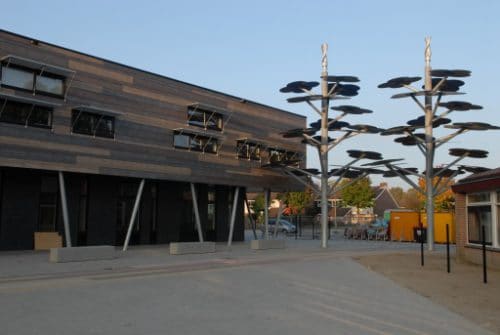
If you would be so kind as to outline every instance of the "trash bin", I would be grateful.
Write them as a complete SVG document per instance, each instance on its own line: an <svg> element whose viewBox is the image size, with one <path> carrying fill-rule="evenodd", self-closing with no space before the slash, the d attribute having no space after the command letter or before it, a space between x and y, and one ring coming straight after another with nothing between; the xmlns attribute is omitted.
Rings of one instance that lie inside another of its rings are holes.
<svg viewBox="0 0 500 335"><path fill-rule="evenodd" d="M419 243L422 243L422 239L424 243L427 242L427 228L414 227L414 240Z"/></svg>

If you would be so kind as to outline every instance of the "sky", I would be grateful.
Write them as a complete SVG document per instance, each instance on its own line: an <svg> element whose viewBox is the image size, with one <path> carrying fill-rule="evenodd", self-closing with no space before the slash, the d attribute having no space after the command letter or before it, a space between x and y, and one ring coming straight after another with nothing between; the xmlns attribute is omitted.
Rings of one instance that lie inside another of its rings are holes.
<svg viewBox="0 0 500 335"><path fill-rule="evenodd" d="M422 1L321 1L270 0L236 1L127 1L43 1L28 1L18 0L2 3L0 28L20 34L215 90L307 116L308 123L318 120L318 115L305 104L288 104L285 99L292 96L278 92L286 83L298 80L319 81L321 72L321 43L328 43L329 75L355 75L361 79L359 95L350 100L341 100L332 104L349 104L373 110L373 114L347 116L343 121L373 125L383 128L401 125L424 114L411 99L389 99L392 95L405 90L379 89L377 85L391 78L401 76L423 76L425 37L432 37L432 68L467 69L473 71L460 91L468 93L456 99L482 105L484 110L452 113L449 117L455 122L477 121L500 125L500 100L499 95L500 61L500 2L495 0L467 1L460 0ZM329 158L331 164L344 164L350 161L345 150L356 149L378 151L386 158L405 158L406 166L424 169L425 165L422 154L414 147L405 147L393 142L394 136L360 135L343 142L332 151ZM455 147L488 150L488 159L465 159L463 164L500 168L499 131L483 132L469 132L455 138L436 152L435 164L445 164L453 159L447 150ZM308 167L319 167L317 152L308 150ZM386 179L390 186L409 187L397 178ZM437 137L448 134L449 130L438 130ZM378 177L372 177L374 184L383 181Z"/></svg>

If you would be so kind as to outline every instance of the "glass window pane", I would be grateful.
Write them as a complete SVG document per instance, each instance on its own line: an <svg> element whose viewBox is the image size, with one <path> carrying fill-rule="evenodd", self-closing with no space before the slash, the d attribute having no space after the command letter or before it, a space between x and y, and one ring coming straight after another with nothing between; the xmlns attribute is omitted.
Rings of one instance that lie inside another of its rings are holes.
<svg viewBox="0 0 500 335"><path fill-rule="evenodd" d="M57 95L63 95L64 91L64 83L62 79L54 78L43 76L37 75L36 78L36 85L35 87L37 91L41 91Z"/></svg>
<svg viewBox="0 0 500 335"><path fill-rule="evenodd" d="M28 122L28 125L38 127L51 127L52 121L52 109L50 108L43 107L39 106L35 106L33 110L30 115Z"/></svg>
<svg viewBox="0 0 500 335"><path fill-rule="evenodd" d="M469 203L488 202L490 201L490 193L488 192L482 192L480 193L474 193L468 194L468 201Z"/></svg>
<svg viewBox="0 0 500 335"><path fill-rule="evenodd" d="M191 125L208 129L220 131L222 130L223 118L222 114L203 109L188 107L188 124Z"/></svg>
<svg viewBox="0 0 500 335"><path fill-rule="evenodd" d="M2 84L28 90L33 90L33 83L34 73L27 71L11 67L2 66Z"/></svg>
<svg viewBox="0 0 500 335"><path fill-rule="evenodd" d="M491 206L470 206L467 208L468 216L468 237L469 243L476 243L480 244L482 240L482 226L486 227L485 228L485 238L486 244L491 245L492 237L492 223Z"/></svg>
<svg viewBox="0 0 500 335"><path fill-rule="evenodd" d="M95 119L92 114L75 110L72 114L72 125L73 123L72 131L75 133L90 135L93 135L93 130L95 123Z"/></svg>
<svg viewBox="0 0 500 335"><path fill-rule="evenodd" d="M5 102L3 99L0 103L4 107L1 115L0 116L0 121L10 123L20 124L25 125L27 120L27 118L31 111L33 107L32 105L18 102L10 101Z"/></svg>
<svg viewBox="0 0 500 335"><path fill-rule="evenodd" d="M187 136L183 134L174 134L174 147L181 148L189 148L189 136Z"/></svg>
<svg viewBox="0 0 500 335"><path fill-rule="evenodd" d="M109 116L103 116L98 122L96 126L95 132L95 136L111 138L114 138L114 118Z"/></svg>

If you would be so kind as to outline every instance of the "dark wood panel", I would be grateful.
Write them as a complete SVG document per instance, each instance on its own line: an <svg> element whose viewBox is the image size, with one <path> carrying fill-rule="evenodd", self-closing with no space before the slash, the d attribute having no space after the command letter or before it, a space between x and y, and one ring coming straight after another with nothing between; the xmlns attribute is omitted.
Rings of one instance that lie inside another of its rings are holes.
<svg viewBox="0 0 500 335"><path fill-rule="evenodd" d="M297 184L276 172L261 169L258 162L236 159L236 140L242 138L250 138L260 140L266 144L300 152L305 156L305 146L297 140L284 139L279 133L291 128L306 127L306 121L304 117L204 88L68 50L40 43L36 47L28 40L0 30L0 56L11 54L77 70L66 101L58 100L63 105L54 109L53 130L32 128L0 123L0 165L116 175L142 178L176 180L256 187L270 185L286 187ZM226 109L231 116L220 136L222 145L219 155L202 154L173 148L173 129L181 127L203 130L187 125L187 105L198 102ZM89 105L120 112L115 121L116 130L114 139L95 138L71 133L71 109L79 105ZM37 99L54 101L53 98L36 95Z"/></svg>

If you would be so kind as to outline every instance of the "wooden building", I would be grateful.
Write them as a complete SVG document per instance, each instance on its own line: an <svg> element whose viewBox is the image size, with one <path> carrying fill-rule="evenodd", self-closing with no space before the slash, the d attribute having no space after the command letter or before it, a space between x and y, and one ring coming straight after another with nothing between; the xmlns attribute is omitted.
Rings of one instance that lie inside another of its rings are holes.
<svg viewBox="0 0 500 335"><path fill-rule="evenodd" d="M260 166L273 160L305 159L305 145L296 139L284 139L279 133L292 128L304 128L307 120L302 116L254 102L36 40L0 30L0 250L33 249L34 233L50 231L64 235L66 231L70 232L71 245L123 244L136 198L140 201L131 236L131 243L143 244L198 240L193 204L197 205L204 238L215 242L228 239L228 225L234 194L238 192L234 240L243 240L243 201L246 189L257 191L266 188L279 191L300 188L293 181L277 172ZM142 193L138 192L142 179L145 183Z"/></svg>

